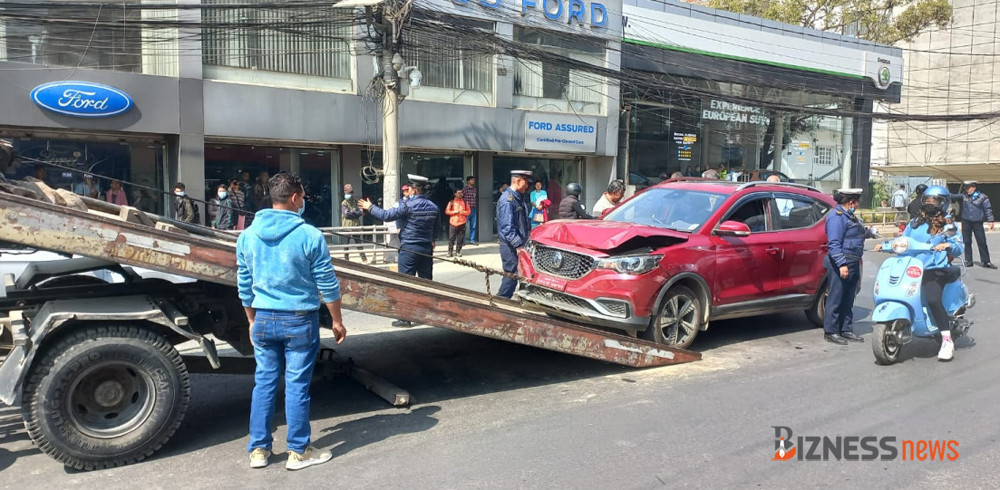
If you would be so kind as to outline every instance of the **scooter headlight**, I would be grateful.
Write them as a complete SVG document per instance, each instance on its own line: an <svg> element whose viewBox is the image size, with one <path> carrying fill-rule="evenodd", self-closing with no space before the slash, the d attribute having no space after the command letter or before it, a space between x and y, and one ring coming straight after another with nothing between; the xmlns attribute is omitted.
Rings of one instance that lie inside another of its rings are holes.
<svg viewBox="0 0 1000 490"><path fill-rule="evenodd" d="M893 240L891 247L894 253L899 254L905 252L909 247L909 239L905 237L900 237Z"/></svg>

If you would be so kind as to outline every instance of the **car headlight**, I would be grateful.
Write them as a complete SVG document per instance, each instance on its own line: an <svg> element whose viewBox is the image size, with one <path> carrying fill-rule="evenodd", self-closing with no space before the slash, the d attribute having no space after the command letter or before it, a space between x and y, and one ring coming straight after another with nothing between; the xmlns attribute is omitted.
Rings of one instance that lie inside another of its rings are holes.
<svg viewBox="0 0 1000 490"><path fill-rule="evenodd" d="M633 255L631 256L623 256L598 259L596 265L596 269L606 269L625 274L638 275L646 273L657 267L664 255Z"/></svg>
<svg viewBox="0 0 1000 490"><path fill-rule="evenodd" d="M905 252L909 247L909 239L905 237L899 237L893 240L891 247L894 253L899 254Z"/></svg>
<svg viewBox="0 0 1000 490"><path fill-rule="evenodd" d="M535 246L535 242L531 240L528 240L525 244L524 248L528 255L533 257L534 256Z"/></svg>

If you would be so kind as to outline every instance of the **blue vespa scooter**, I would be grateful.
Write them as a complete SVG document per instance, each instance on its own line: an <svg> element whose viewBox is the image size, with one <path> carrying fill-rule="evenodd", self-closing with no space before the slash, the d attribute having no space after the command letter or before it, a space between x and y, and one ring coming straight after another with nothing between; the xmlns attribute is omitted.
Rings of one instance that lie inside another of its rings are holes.
<svg viewBox="0 0 1000 490"><path fill-rule="evenodd" d="M902 346L911 341L913 337L941 339L939 327L934 324L921 290L924 267L920 255L934 253L932 244L917 241L907 236L901 236L891 241L891 250L897 255L883 261L877 274L874 289L874 309L872 313L873 331L872 344L876 362L882 365L896 364ZM962 273L957 280L946 285L943 290L943 304L952 320L951 330L953 339L957 339L967 334L972 322L964 318L966 311L974 306L976 297L968 292L963 280L966 270L962 264ZM955 226L951 225L951 230L945 230L953 235Z"/></svg>

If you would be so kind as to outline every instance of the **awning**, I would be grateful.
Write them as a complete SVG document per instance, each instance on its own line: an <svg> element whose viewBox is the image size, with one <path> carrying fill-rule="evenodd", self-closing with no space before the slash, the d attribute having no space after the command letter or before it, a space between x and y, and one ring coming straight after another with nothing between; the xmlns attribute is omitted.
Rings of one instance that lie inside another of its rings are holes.
<svg viewBox="0 0 1000 490"><path fill-rule="evenodd" d="M870 170L881 172L895 176L926 176L937 179L943 179L949 182L960 182L968 180L975 180L982 183L1000 183L1000 162L996 163L956 164L920 165L896 165L872 166Z"/></svg>

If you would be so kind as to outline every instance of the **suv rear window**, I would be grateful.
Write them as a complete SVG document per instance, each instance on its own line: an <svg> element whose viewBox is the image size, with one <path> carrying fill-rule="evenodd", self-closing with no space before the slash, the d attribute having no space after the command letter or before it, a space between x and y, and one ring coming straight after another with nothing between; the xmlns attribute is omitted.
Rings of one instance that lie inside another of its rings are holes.
<svg viewBox="0 0 1000 490"><path fill-rule="evenodd" d="M667 187L668 188L652 188L634 197L613 210L603 218L606 220L633 223L642 225L688 232L693 232L700 228L725 200L728 195L721 193L715 193Z"/></svg>
<svg viewBox="0 0 1000 490"><path fill-rule="evenodd" d="M827 204L804 196L789 194L775 194L775 206L778 213L777 229L794 229L810 227L823 219L830 208Z"/></svg>

